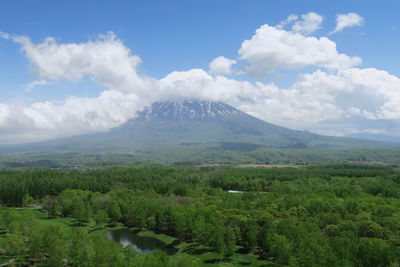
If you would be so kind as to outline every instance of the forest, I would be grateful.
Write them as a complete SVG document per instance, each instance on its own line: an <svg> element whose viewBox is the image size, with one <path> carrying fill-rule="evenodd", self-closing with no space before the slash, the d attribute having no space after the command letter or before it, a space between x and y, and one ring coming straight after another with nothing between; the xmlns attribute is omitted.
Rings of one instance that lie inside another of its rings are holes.
<svg viewBox="0 0 400 267"><path fill-rule="evenodd" d="M246 266L400 266L400 170L379 165L331 164L277 168L245 168L214 166L203 167L154 165L80 170L24 169L0 170L0 264L17 266ZM150 232L154 236L170 240L165 245L172 250L162 249L149 253L139 253L129 246L124 248L116 242L110 241L104 234L107 230L124 228Z"/></svg>

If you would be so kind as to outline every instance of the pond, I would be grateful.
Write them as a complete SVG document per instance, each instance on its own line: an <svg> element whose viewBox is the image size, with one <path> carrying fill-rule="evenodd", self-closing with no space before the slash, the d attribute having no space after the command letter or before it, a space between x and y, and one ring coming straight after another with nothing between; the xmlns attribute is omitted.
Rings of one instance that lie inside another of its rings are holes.
<svg viewBox="0 0 400 267"><path fill-rule="evenodd" d="M158 249L163 249L167 246L160 240L155 238L143 236L138 235L139 231L132 231L125 229L121 229L119 230L112 230L105 233L106 236L111 240L120 243L124 248L131 245L134 250L141 253L152 252Z"/></svg>

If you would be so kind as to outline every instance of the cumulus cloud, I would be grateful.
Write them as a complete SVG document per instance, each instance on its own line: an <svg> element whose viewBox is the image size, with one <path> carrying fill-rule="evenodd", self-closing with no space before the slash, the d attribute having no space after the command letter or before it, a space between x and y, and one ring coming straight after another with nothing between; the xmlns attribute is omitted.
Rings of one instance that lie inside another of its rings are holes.
<svg viewBox="0 0 400 267"><path fill-rule="evenodd" d="M338 14L336 18L336 25L335 29L331 32L328 34L332 34L338 32L339 32L349 27L360 26L363 24L364 20L365 19L356 13L349 13L347 14Z"/></svg>
<svg viewBox="0 0 400 267"><path fill-rule="evenodd" d="M253 101L253 99L260 95L259 88L252 83L245 81L240 81L217 75L217 76L208 74L207 72L201 69L193 69L186 71L176 71L171 73L158 81L157 84L160 89L157 99L204 99L218 101L222 101L235 104L241 101Z"/></svg>
<svg viewBox="0 0 400 267"><path fill-rule="evenodd" d="M340 70L336 73L329 73L319 70L312 73L302 75L291 87L284 89L276 87L275 90L263 91L263 96L256 98L254 103L241 103L240 108L256 116L271 122L293 128L313 130L321 133L336 134L353 133L359 131L371 130L374 125L381 131L393 131L395 126L397 132L399 127L398 122L400 118L400 78L378 69L372 68L363 69L353 68L344 70Z"/></svg>
<svg viewBox="0 0 400 267"><path fill-rule="evenodd" d="M381 131L394 131L387 126L399 127L396 123L382 124L382 121L398 121L400 117L400 79L384 71L373 69L364 69L352 68L332 73L328 73L322 70L318 70L312 73L302 75L290 88L281 88L272 83L240 81L217 75L211 75L201 69L194 69L186 71L174 72L155 82L156 92L153 100L174 99L202 99L223 101L235 105L240 109L267 121L291 128L312 130L327 134L340 134L377 129ZM133 94L128 94L118 91L106 90L98 98L85 98L71 97L62 103L48 102L42 102L29 105L8 105L0 104L0 127L9 131L2 131L0 142L7 139L14 140L16 135L27 140L32 140L32 134L39 135L43 139L54 137L74 135L86 132L105 130L123 123L139 109L138 103L143 99Z"/></svg>
<svg viewBox="0 0 400 267"><path fill-rule="evenodd" d="M277 69L284 69L301 68L307 66L313 66L324 67L334 69L340 69L349 68L361 64L362 60L358 57L351 57L338 52L336 48L336 43L325 37L320 38L305 36L299 33L277 29L275 26L264 25L257 29L255 33L250 40L245 40L242 44L239 53L240 59L245 60L247 64L245 71L251 75L260 78L264 77L268 73Z"/></svg>
<svg viewBox="0 0 400 267"><path fill-rule="evenodd" d="M0 128L2 133L0 136L0 143L14 142L18 139L24 141L41 140L87 133L103 131L119 125L123 123L128 119L134 116L135 112L144 108L147 103L134 94L125 94L119 91L105 90L97 97L93 98L69 97L63 102L48 101L35 103L26 105L16 104L0 104Z"/></svg>
<svg viewBox="0 0 400 267"><path fill-rule="evenodd" d="M142 109L154 100L157 95L157 86L154 80L139 74L138 69L141 59L132 53L113 33L102 35L96 40L83 43L57 43L54 38L48 38L37 44L33 43L28 37L18 36L2 33L1 38L8 39L21 44L21 49L28 59L39 79L26 85L24 90L32 90L35 86L55 83L61 80L78 81L85 77L89 77L95 82L104 87L104 91L97 97L91 98L70 97L61 102L49 101L30 104L0 104L0 127L2 127L1 143L8 142L12 140L23 139L27 141L33 140L53 138L105 130L118 125L133 117L137 111Z"/></svg>
<svg viewBox="0 0 400 267"><path fill-rule="evenodd" d="M310 12L301 16L301 20L296 22L292 27L293 32L298 32L307 35L312 33L319 29L323 21L323 17L318 14L314 12ZM288 17L288 20L292 19L293 20L294 19L293 15Z"/></svg>
<svg viewBox="0 0 400 267"><path fill-rule="evenodd" d="M51 37L47 38L41 43L35 45L27 36L12 36L8 35L8 38L20 44L22 50L30 61L35 71L40 78L53 81L63 79L71 81L78 81L84 77L89 76L108 89L129 92L133 90L144 89L148 86L148 80L138 75L137 69L141 61L140 57L136 55L132 55L129 49L110 31L108 34L99 36L98 40L81 43L76 43L58 44L55 39Z"/></svg>
<svg viewBox="0 0 400 267"><path fill-rule="evenodd" d="M212 60L209 65L209 71L211 74L224 75L228 74L232 74L232 65L236 64L236 61L234 60L229 59L222 56L221 56Z"/></svg>

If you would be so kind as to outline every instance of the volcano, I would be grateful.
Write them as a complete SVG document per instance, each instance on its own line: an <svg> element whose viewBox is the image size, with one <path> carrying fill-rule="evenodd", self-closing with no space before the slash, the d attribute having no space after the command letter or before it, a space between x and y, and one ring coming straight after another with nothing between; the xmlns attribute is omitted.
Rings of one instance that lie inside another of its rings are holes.
<svg viewBox="0 0 400 267"><path fill-rule="evenodd" d="M202 100L184 100L180 101L170 101L156 102L142 111L137 113L135 117L118 127L111 129L107 132L78 136L36 143L13 146L1 149L5 152L39 152L47 152L74 151L78 152L121 151L133 151L147 148L180 145L216 144L227 149L234 149L238 147L249 149L255 149L259 147L298 148L378 148L387 147L387 143L363 140L359 139L324 136L306 131L293 130L266 122L241 111L226 103Z"/></svg>

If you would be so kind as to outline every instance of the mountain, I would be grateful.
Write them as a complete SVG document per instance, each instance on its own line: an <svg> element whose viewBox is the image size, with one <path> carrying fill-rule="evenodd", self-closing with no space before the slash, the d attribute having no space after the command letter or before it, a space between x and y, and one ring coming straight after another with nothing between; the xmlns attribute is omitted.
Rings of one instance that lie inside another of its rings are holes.
<svg viewBox="0 0 400 267"><path fill-rule="evenodd" d="M241 111L227 104L220 102L187 100L185 101L175 101L157 102L143 111L139 113L137 117L129 121L120 127L112 129L107 135L123 136L128 135L137 138L141 142L146 143L150 142L155 143L219 143L227 142L246 143L273 146L294 146L303 145L304 139L317 138L318 135L306 132L291 130L265 122Z"/></svg>
<svg viewBox="0 0 400 267"><path fill-rule="evenodd" d="M382 148L388 145L384 143L351 138L330 137L304 131L293 130L266 122L243 112L225 103L200 100L185 100L181 101L172 101L156 102L146 109L138 113L135 117L119 127L114 128L106 132L35 143L11 146L0 148L0 152L36 152L40 151L49 152L83 152L136 151L151 148L156 148L180 146L197 146L206 144L226 150L252 150L262 147L295 148Z"/></svg>

